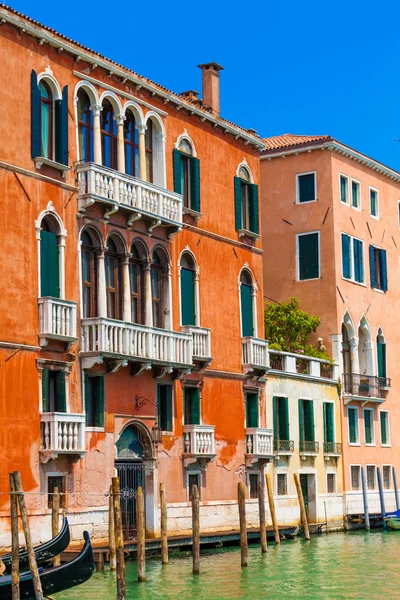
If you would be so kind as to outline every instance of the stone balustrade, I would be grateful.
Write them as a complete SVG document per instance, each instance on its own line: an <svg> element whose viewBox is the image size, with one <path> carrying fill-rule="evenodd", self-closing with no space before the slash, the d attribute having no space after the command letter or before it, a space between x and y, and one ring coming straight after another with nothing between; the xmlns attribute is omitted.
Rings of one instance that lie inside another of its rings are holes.
<svg viewBox="0 0 400 600"><path fill-rule="evenodd" d="M183 326L182 331L192 336L193 360L198 361L211 361L212 357L211 352L211 330L205 328L194 326Z"/></svg>
<svg viewBox="0 0 400 600"><path fill-rule="evenodd" d="M273 432L271 429L255 428L246 428L245 432L246 438L246 453L249 455L255 455L261 457L267 457L272 458L273 454Z"/></svg>
<svg viewBox="0 0 400 600"><path fill-rule="evenodd" d="M71 342L76 340L76 303L62 299L50 297L42 297L38 299L39 321L39 336L42 346L46 345L48 339L58 339Z"/></svg>
<svg viewBox="0 0 400 600"><path fill-rule="evenodd" d="M329 379L337 381L338 377L338 368L337 364L326 360L294 353L282 352L274 350L269 350L270 371L279 371L300 377L305 376L309 376L313 378L320 378Z"/></svg>
<svg viewBox="0 0 400 600"><path fill-rule="evenodd" d="M40 419L40 428L41 432L40 439L40 451L58 454L62 453L67 454L83 454L85 451L85 415L81 414L54 412L42 413Z"/></svg>
<svg viewBox="0 0 400 600"><path fill-rule="evenodd" d="M260 369L266 371L269 367L268 342L264 339L259 339L251 336L242 338L242 359L243 365L252 369Z"/></svg>
<svg viewBox="0 0 400 600"><path fill-rule="evenodd" d="M184 452L191 455L203 457L211 457L215 455L214 426L208 425L183 425L183 434Z"/></svg>

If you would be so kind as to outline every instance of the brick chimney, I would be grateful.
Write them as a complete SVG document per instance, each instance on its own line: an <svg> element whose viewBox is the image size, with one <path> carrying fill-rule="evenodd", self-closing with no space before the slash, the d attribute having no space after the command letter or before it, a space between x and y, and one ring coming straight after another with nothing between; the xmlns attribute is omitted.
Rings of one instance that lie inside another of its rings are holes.
<svg viewBox="0 0 400 600"><path fill-rule="evenodd" d="M215 116L220 116L220 101L219 78L219 71L223 70L223 67L214 62L197 65L202 70L202 88L203 104L210 107Z"/></svg>

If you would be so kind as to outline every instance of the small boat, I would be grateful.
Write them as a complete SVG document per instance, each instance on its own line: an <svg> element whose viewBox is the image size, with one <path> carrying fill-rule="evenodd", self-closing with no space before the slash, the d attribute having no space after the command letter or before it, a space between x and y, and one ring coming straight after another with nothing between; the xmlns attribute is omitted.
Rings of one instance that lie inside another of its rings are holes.
<svg viewBox="0 0 400 600"><path fill-rule="evenodd" d="M400 518L392 517L388 517L390 518L385 517L385 520L384 518L387 527L393 530L400 530Z"/></svg>
<svg viewBox="0 0 400 600"><path fill-rule="evenodd" d="M89 534L86 530L84 533L85 544L79 555L71 561L60 566L47 569L40 568L39 575L44 597L79 585L90 579L95 569L94 555ZM31 571L20 574L20 599L29 600L34 600L35 597ZM0 578L0 600L12 600L11 575L7 575Z"/></svg>
<svg viewBox="0 0 400 600"><path fill-rule="evenodd" d="M41 565L62 553L68 546L70 542L70 535L69 526L67 518L64 518L59 533L55 537L41 545L34 548L37 564L39 566ZM28 556L27 551L24 549L19 551L19 571L21 572L29 570ZM12 556L10 553L0 557L6 568L5 573L11 573L11 564Z"/></svg>

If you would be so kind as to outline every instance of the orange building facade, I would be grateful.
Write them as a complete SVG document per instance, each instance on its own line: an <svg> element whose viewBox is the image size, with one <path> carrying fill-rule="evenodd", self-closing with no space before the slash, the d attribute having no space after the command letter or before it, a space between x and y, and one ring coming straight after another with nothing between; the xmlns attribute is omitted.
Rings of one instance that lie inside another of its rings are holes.
<svg viewBox="0 0 400 600"><path fill-rule="evenodd" d="M267 148L261 157L262 225L264 253L264 294L267 300L284 301L293 296L297 296L306 312L320 316L322 321L318 330L329 352L339 366L340 376L339 388L343 451L344 515L364 513L362 497L362 474L364 470L370 513L380 513L378 482L381 477L387 511L395 508L396 468L400 466L399 442L397 438L400 415L397 398L400 384L398 361L399 333L396 307L399 301L399 225L400 175L395 171L327 136L296 136L288 135L266 139Z"/></svg>
<svg viewBox="0 0 400 600"><path fill-rule="evenodd" d="M238 524L235 504L237 481L245 481L251 496L272 454L272 431L267 428L264 384L269 352L263 336L262 252L258 226L259 151L264 145L256 135L220 118L218 64L200 65L203 73L203 101L192 90L179 96L9 9L1 8L0 52L3 84L0 95L4 118L0 122L0 157L2 286L0 317L0 437L3 450L0 473L0 492L8 492L8 472L20 470L36 541L50 536L49 503L54 486L61 488L74 539L86 528L97 538L107 537L108 485L116 473L121 479L125 537L135 535L135 494L139 484L145 488L147 534L156 535L159 530L159 483L166 483L171 532L190 529L189 488L199 485L204 529L228 529ZM8 495L0 496L1 545L9 545Z"/></svg>

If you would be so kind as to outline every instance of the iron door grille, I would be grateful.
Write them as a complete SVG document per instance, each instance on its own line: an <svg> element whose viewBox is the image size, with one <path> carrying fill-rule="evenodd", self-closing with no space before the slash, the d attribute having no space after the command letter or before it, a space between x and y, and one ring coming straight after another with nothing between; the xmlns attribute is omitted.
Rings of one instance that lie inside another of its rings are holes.
<svg viewBox="0 0 400 600"><path fill-rule="evenodd" d="M143 463L126 460L119 460L115 462L120 484L121 511L124 539L127 540L134 539L137 533L136 524L136 495L138 487L141 486L145 495L145 475Z"/></svg>

